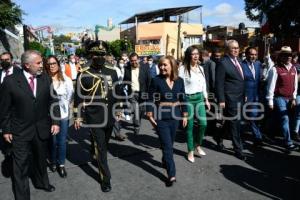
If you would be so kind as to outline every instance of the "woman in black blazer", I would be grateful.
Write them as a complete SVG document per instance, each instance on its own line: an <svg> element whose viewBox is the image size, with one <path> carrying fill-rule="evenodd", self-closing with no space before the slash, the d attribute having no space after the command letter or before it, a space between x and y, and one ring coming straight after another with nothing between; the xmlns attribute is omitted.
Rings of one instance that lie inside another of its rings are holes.
<svg viewBox="0 0 300 200"><path fill-rule="evenodd" d="M179 122L182 118L184 128L187 123L187 111L185 103L185 95L184 84L183 80L178 75L178 70L176 60L171 56L165 56L160 59L158 64L160 71L160 75L156 76L151 82L149 93L149 101L147 107L147 115L152 125L156 128L161 144L163 156L162 161L167 171L168 177L166 184L166 186L172 186L176 179L175 177L176 173L175 165L173 157L173 144L175 139L176 131L178 127Z"/></svg>

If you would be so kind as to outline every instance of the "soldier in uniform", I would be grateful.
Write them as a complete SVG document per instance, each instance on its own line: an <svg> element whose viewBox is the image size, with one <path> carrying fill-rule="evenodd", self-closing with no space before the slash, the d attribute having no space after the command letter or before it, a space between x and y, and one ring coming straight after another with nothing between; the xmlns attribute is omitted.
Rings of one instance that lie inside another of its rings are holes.
<svg viewBox="0 0 300 200"><path fill-rule="evenodd" d="M105 58L104 58L107 48L107 44L102 41L95 41L88 45L87 52L90 61L89 66L82 69L78 75L76 85L74 99L74 126L77 131L82 126L89 128L91 133L93 146L95 150L95 155L98 165L100 178L101 188L103 192L108 192L111 190L111 186L110 182L111 176L107 161L107 147L109 139L111 135L114 122L113 110L112 109L116 99L113 96L114 83L118 80L116 71L105 65Z"/></svg>

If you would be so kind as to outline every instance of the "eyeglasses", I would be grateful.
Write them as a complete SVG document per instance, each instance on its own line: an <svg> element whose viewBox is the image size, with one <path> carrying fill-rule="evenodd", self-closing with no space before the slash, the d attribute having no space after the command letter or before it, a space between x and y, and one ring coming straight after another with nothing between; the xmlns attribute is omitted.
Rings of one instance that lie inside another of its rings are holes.
<svg viewBox="0 0 300 200"><path fill-rule="evenodd" d="M49 66L53 65L57 65L57 62L52 62L54 63L48 63Z"/></svg>
<svg viewBox="0 0 300 200"><path fill-rule="evenodd" d="M231 47L231 49L236 49L236 50L240 48L238 47Z"/></svg>

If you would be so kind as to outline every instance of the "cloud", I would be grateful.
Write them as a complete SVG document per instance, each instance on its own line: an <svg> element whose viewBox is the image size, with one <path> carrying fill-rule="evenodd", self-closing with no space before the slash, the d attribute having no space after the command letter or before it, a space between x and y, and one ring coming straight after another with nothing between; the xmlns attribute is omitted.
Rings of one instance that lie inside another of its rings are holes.
<svg viewBox="0 0 300 200"><path fill-rule="evenodd" d="M243 22L246 26L251 27L257 27L259 23L251 21L246 17L245 12L245 11L232 5L228 3L222 3L217 5L211 9L208 7L204 7L203 10L203 21L205 25L215 26L217 25L238 26L239 23Z"/></svg>
<svg viewBox="0 0 300 200"><path fill-rule="evenodd" d="M215 10L215 13L213 14L220 15L227 15L231 13L232 13L233 9L231 5L227 3L222 3L218 5L217 5L214 10Z"/></svg>
<svg viewBox="0 0 300 200"><path fill-rule="evenodd" d="M227 3L222 3L220 4L219 4L212 9L208 8L209 7L204 7L203 10L203 15L204 17L213 16L222 16L231 14L233 12L233 8L232 5L231 5Z"/></svg>

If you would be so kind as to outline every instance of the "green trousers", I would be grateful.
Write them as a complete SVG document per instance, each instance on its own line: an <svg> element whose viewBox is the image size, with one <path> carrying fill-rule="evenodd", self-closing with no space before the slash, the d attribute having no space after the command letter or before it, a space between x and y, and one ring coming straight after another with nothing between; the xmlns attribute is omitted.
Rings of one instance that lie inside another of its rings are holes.
<svg viewBox="0 0 300 200"><path fill-rule="evenodd" d="M194 151L195 147L198 145L202 145L202 143L205 133L207 125L205 105L203 93L197 93L195 94L186 96L188 104L187 108L188 112L188 119L186 133L187 131L187 143L188 151ZM194 121L196 118L198 125L198 131L194 133L193 128L194 130Z"/></svg>

